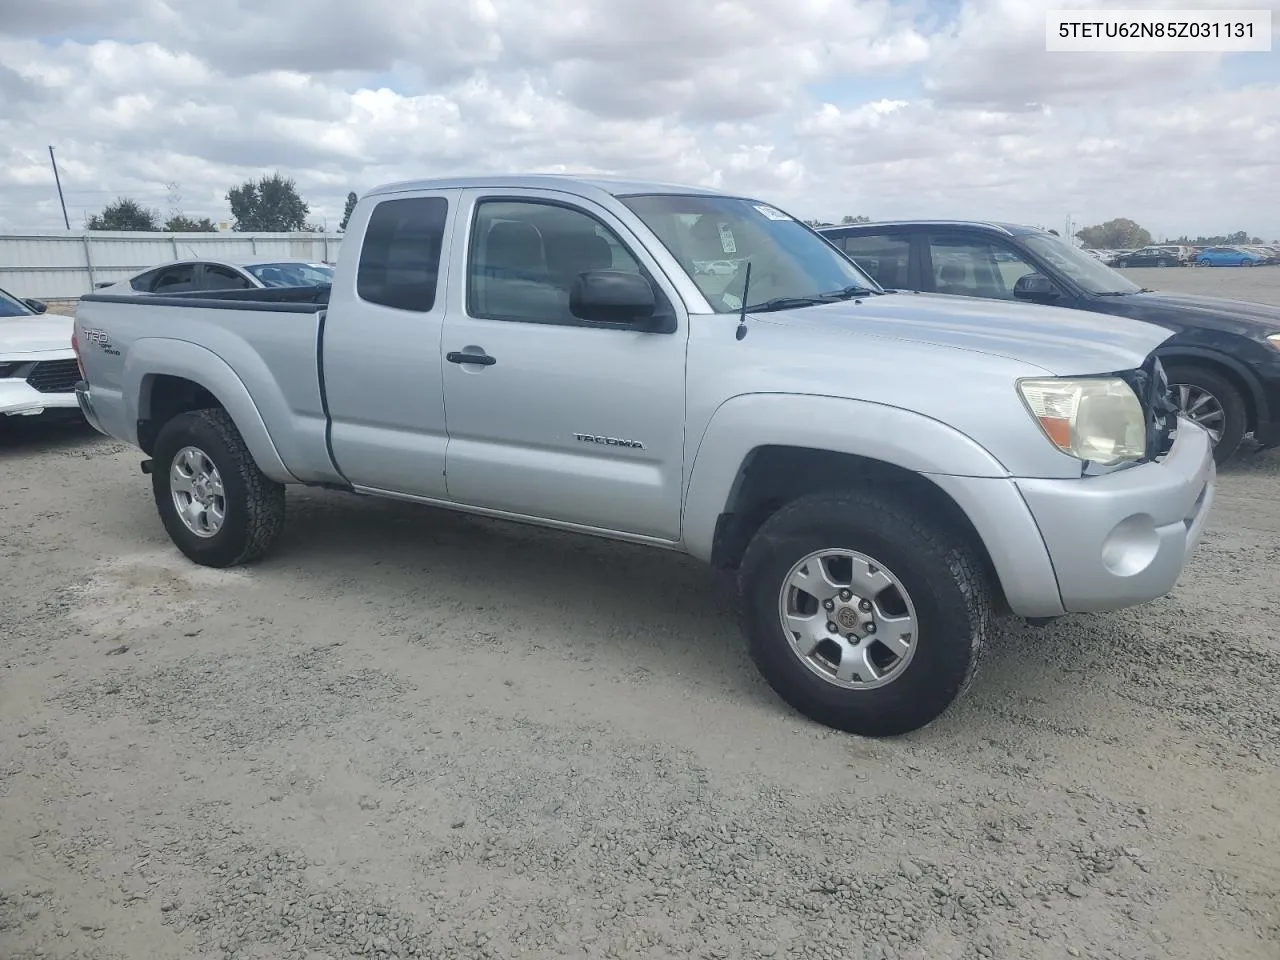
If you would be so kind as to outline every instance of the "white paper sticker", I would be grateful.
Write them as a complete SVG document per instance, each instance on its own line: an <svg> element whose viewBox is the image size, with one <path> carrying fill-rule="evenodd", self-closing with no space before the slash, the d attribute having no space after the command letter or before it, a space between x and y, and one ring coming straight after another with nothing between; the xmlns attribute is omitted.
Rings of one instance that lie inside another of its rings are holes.
<svg viewBox="0 0 1280 960"><path fill-rule="evenodd" d="M755 209L768 219L780 221L792 219L787 215L773 207L763 204L754 204Z"/></svg>
<svg viewBox="0 0 1280 960"><path fill-rule="evenodd" d="M724 304L732 310L739 310L742 306L742 300L738 296L726 292L721 295L721 299Z"/></svg>
<svg viewBox="0 0 1280 960"><path fill-rule="evenodd" d="M737 249L735 240L729 224L721 222L718 226L720 240L723 252L727 254L737 253Z"/></svg>

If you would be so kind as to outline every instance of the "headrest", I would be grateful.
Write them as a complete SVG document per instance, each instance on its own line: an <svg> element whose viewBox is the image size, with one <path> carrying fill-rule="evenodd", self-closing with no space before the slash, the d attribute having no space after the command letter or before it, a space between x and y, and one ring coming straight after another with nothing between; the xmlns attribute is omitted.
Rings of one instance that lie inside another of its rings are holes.
<svg viewBox="0 0 1280 960"><path fill-rule="evenodd" d="M486 237L486 264L491 267L497 266L514 269L541 267L543 262L542 238L536 228L530 224L516 221L498 221L491 226Z"/></svg>

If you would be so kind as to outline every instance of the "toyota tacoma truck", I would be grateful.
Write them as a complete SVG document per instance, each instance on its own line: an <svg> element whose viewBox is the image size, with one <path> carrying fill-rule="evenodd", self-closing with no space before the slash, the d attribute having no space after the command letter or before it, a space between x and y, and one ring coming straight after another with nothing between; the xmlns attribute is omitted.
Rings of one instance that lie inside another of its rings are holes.
<svg viewBox="0 0 1280 960"><path fill-rule="evenodd" d="M818 723L871 737L901 734L931 723L968 687L995 615L1037 620L1137 605L1171 592L1199 539L1213 498L1216 470L1207 431L1178 414L1155 350L1170 331L1141 322L1037 305L886 292L829 241L770 203L711 190L620 179L540 175L403 182L368 192L353 210L331 285L172 295L88 294L80 300L72 336L83 371L77 399L95 429L141 448L161 521L177 548L195 563L220 567L253 561L271 549L283 526L286 486L300 484L394 498L684 552L710 564L735 590L748 651L782 699Z"/></svg>

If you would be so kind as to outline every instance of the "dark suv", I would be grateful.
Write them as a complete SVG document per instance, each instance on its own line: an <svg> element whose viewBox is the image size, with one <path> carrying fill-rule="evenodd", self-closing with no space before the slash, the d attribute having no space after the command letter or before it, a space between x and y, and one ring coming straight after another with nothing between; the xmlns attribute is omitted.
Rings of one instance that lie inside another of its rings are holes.
<svg viewBox="0 0 1280 960"><path fill-rule="evenodd" d="M1219 464L1231 456L1248 433L1264 448L1280 444L1280 308L1252 302L1157 291L1137 285L1093 256L1038 228L996 223L961 221L903 221L824 227L819 232L858 263L884 287L900 291L1028 301L1126 317L1160 325L1174 333L1158 350L1182 411L1210 431Z"/></svg>

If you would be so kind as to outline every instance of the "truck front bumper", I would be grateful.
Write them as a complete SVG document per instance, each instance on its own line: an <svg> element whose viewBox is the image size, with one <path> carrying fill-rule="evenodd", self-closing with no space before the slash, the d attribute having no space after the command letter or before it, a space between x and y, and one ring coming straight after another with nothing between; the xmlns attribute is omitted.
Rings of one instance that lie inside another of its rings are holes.
<svg viewBox="0 0 1280 960"><path fill-rule="evenodd" d="M1210 438L1202 428L1182 418L1173 447L1163 459L1101 476L1067 480L1021 479L1014 481L1039 529L1053 567L1064 612L1097 612L1127 607L1164 596L1173 589L1201 536L1214 496L1217 475Z"/></svg>

